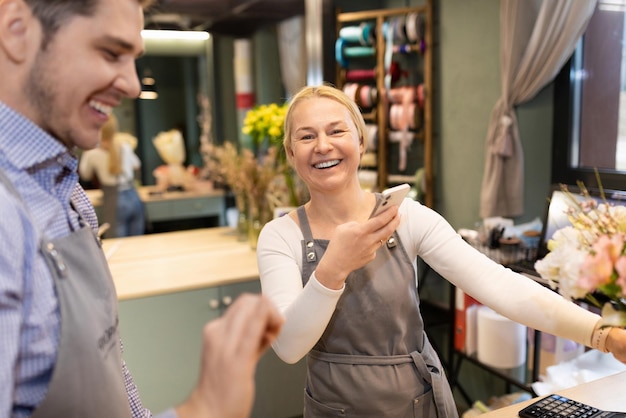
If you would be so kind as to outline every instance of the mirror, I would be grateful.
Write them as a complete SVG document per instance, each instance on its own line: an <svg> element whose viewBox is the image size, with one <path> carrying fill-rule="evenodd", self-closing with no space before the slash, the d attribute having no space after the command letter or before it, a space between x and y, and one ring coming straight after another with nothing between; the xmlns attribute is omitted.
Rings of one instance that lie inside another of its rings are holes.
<svg viewBox="0 0 626 418"><path fill-rule="evenodd" d="M158 96L155 100L135 99L127 99L115 112L120 124L120 131L131 133L138 138L137 154L142 161L141 182L145 185L155 185L154 168L164 164L151 141L158 133L179 128L185 140L186 166L191 164L199 167L203 165L199 149L200 128L198 122L199 109L198 94L205 94L213 103L215 95L212 66L213 62L213 46L212 37L206 32L151 30L144 30L142 34L145 44L146 53L136 61L137 72L140 79L149 73L154 80Z"/></svg>

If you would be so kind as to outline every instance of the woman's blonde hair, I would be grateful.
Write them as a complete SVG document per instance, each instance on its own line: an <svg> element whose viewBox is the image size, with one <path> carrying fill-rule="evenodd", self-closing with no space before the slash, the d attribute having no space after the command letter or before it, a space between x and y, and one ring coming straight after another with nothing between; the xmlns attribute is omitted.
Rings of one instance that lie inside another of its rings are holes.
<svg viewBox="0 0 626 418"><path fill-rule="evenodd" d="M355 102L341 90L331 85L325 84L318 86L306 86L294 95L289 104L284 123L284 131L283 146L288 156L291 155L291 149L293 141L292 137L293 135L291 124L293 109L301 102L313 98L327 98L335 101L343 105L348 111L356 127L360 142L363 146L364 151L367 147L366 125L360 110Z"/></svg>
<svg viewBox="0 0 626 418"><path fill-rule="evenodd" d="M118 175L122 173L121 158L121 145L115 140L115 136L118 130L118 124L117 119L112 113L101 129L101 142L102 148L108 151L109 155L109 172L114 175Z"/></svg>

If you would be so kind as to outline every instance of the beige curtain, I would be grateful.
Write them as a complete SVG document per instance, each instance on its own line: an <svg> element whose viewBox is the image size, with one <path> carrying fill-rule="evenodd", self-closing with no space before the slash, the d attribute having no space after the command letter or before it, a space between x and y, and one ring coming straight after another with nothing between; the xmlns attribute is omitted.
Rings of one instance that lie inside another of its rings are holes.
<svg viewBox="0 0 626 418"><path fill-rule="evenodd" d="M494 216L515 217L523 214L524 173L523 168L523 154L514 107L533 98L537 92L553 79L571 55L578 41L582 35L595 8L596 0L500 0L500 40L501 96L492 111L486 141L486 156L480 203L480 213L483 218Z"/></svg>
<svg viewBox="0 0 626 418"><path fill-rule="evenodd" d="M307 67L307 63L305 39L305 22L303 16L298 16L281 21L278 25L278 42L282 80L289 97L293 96L297 91L306 85Z"/></svg>

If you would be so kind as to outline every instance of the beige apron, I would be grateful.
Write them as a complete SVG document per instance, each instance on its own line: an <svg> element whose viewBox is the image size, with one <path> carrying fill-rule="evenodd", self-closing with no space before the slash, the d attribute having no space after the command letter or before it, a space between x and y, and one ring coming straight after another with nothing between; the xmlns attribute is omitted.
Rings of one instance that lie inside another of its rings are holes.
<svg viewBox="0 0 626 418"><path fill-rule="evenodd" d="M453 418L458 417L452 394L440 361L425 333L420 311L413 264L395 233L378 252L374 261L349 275L345 289L324 333L307 357L307 379L305 393L304 418L334 417ZM298 212L300 227L304 236L302 281L306 283L328 245L328 241L313 239L304 207L299 207Z"/></svg>
<svg viewBox="0 0 626 418"><path fill-rule="evenodd" d="M63 238L52 240L43 239L40 249L51 270L60 307L61 318L59 347L51 381L45 398L32 415L33 418L70 418L75 417L114 418L131 416L123 375L117 312L117 299L112 279L100 243L93 230L87 225L83 225L80 229ZM18 193L1 170L0 182L4 183L11 192L20 198Z"/></svg>

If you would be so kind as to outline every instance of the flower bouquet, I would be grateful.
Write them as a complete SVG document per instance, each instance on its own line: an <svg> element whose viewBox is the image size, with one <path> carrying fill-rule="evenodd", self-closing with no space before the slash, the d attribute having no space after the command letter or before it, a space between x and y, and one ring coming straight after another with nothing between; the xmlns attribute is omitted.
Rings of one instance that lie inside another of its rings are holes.
<svg viewBox="0 0 626 418"><path fill-rule="evenodd" d="M585 300L601 309L602 325L626 328L626 207L609 204L602 191L600 200L593 199L583 184L579 181L580 195L572 194L564 184L561 189L572 199L566 213L571 225L557 230L548 243L549 253L542 259L536 262L535 267L539 274L550 283L550 286L566 298L573 300Z"/></svg>
<svg viewBox="0 0 626 418"><path fill-rule="evenodd" d="M303 192L303 185L298 183L298 179L292 169L287 162L286 155L282 145L284 133L284 122L288 107L287 103L280 105L273 103L256 106L247 112L243 123L242 132L251 137L257 156L263 153L263 150L276 149L276 164L282 169L284 184L275 183L276 188L282 188L286 198L277 193L272 194L275 201L277 199L284 201L275 205L279 206L297 206L307 198Z"/></svg>

